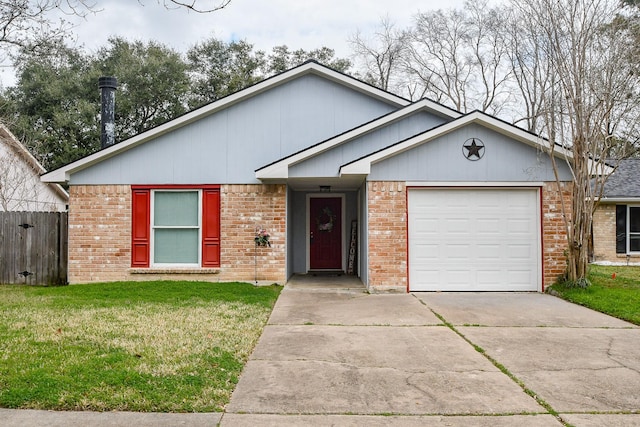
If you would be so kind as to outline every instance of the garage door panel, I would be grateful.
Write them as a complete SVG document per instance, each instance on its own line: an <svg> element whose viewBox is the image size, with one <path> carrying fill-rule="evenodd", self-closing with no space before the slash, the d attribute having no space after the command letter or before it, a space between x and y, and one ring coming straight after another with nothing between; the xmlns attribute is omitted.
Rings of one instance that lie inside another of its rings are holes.
<svg viewBox="0 0 640 427"><path fill-rule="evenodd" d="M444 220L444 228L448 233L453 234L464 234L464 235L468 234L471 228L470 225L470 220L467 218L449 218Z"/></svg>
<svg viewBox="0 0 640 427"><path fill-rule="evenodd" d="M492 234L499 233L501 229L501 224L499 220L492 218L480 218L476 220L476 226L478 233L483 234Z"/></svg>
<svg viewBox="0 0 640 427"><path fill-rule="evenodd" d="M439 257L439 250L440 246L436 244L419 244L414 247L414 256L419 264L422 261L437 261Z"/></svg>
<svg viewBox="0 0 640 427"><path fill-rule="evenodd" d="M409 271L410 291L444 291L538 291L540 271L539 205L537 189L410 189L408 199L409 221Z"/></svg>
<svg viewBox="0 0 640 427"><path fill-rule="evenodd" d="M530 218L511 218L506 221L507 227L507 232L510 234L523 233L528 234L532 233L533 229Z"/></svg>
<svg viewBox="0 0 640 427"><path fill-rule="evenodd" d="M473 281L474 272L467 268L462 269L453 269L445 272L444 277L444 281L451 284L453 286L461 286L469 283Z"/></svg>
<svg viewBox="0 0 640 427"><path fill-rule="evenodd" d="M420 219L415 222L416 231L419 233L438 233L438 219Z"/></svg>
<svg viewBox="0 0 640 427"><path fill-rule="evenodd" d="M460 244L451 244L445 245L443 251L439 251L439 256L445 255L448 259L452 261L457 260L462 260L466 259L470 257L472 253L472 248L470 244L466 243Z"/></svg>
<svg viewBox="0 0 640 427"><path fill-rule="evenodd" d="M501 259L503 252L502 245L498 244L475 244L476 250L475 257L479 261L483 262L492 261L498 261ZM468 258L473 260L473 255Z"/></svg>
<svg viewBox="0 0 640 427"><path fill-rule="evenodd" d="M509 254L509 260L514 261L524 261L528 265L530 260L536 257L535 251L532 245L520 244L507 244L507 250Z"/></svg>

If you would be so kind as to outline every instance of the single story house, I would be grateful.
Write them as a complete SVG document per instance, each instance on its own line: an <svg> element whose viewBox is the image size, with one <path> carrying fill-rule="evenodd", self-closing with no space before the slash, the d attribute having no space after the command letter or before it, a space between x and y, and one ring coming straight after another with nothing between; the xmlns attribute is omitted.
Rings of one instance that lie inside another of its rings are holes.
<svg viewBox="0 0 640 427"><path fill-rule="evenodd" d="M559 161L561 183L556 182L545 139L479 111L464 114L427 99L412 102L310 61L42 176L43 181L70 184L69 244L69 279L71 283L124 280L179 279L284 283L295 274L339 271L357 275L370 291L542 291L564 271L566 242L560 199L571 200L571 173ZM269 234L269 245L255 245L256 229ZM557 147L554 155L566 159L570 154Z"/></svg>
<svg viewBox="0 0 640 427"><path fill-rule="evenodd" d="M613 173L607 178L599 204L594 213L593 224L593 261L600 263L640 263L640 159L626 159L618 162Z"/></svg>
<svg viewBox="0 0 640 427"><path fill-rule="evenodd" d="M22 143L13 135L5 125L0 124L0 211L13 212L62 212L66 211L69 198L68 194L58 183L45 183L40 180L40 175L46 172L44 168Z"/></svg>

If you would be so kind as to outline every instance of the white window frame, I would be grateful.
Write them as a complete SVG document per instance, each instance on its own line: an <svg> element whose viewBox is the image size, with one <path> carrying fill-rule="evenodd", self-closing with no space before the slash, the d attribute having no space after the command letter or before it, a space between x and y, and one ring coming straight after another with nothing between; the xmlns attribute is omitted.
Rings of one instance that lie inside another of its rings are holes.
<svg viewBox="0 0 640 427"><path fill-rule="evenodd" d="M640 251L631 251L631 235L640 237L640 232L631 232L630 228L631 224L631 209L633 208L640 209L640 205L636 204L627 204L626 221L626 244L627 254L640 254Z"/></svg>
<svg viewBox="0 0 640 427"><path fill-rule="evenodd" d="M183 189L151 189L150 212L150 267L172 268L200 268L202 261L202 190L194 188L187 188ZM197 263L155 263L155 229L195 229L197 228L198 232L198 239L197 246L198 258ZM155 193L167 193L169 192L194 192L198 194L198 223L197 227L191 226L155 226Z"/></svg>

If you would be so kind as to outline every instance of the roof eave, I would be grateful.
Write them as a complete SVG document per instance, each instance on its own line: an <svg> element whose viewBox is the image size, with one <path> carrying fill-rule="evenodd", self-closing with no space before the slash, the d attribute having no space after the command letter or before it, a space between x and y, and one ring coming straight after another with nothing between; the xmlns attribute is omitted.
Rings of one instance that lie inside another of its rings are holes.
<svg viewBox="0 0 640 427"><path fill-rule="evenodd" d="M607 204L614 203L640 203L640 196L627 196L623 197L617 196L619 197L603 197L599 198L599 203Z"/></svg>

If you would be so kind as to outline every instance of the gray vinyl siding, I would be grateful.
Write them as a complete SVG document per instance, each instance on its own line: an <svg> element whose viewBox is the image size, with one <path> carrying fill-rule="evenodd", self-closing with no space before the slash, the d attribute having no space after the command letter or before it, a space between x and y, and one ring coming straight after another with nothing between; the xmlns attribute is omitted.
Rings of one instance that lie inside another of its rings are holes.
<svg viewBox="0 0 640 427"><path fill-rule="evenodd" d="M306 226L307 220L306 193L302 192L293 192L292 197L292 202L289 209L293 213L292 218L292 232L287 241L289 246L292 251L293 273L306 273L306 258L307 254L306 241Z"/></svg>
<svg viewBox="0 0 640 427"><path fill-rule="evenodd" d="M147 142L72 175L70 184L129 184L258 183L254 171L259 168L394 110L397 106L390 105L336 83L315 75L306 75L231 106L223 110Z"/></svg>
<svg viewBox="0 0 640 427"><path fill-rule="evenodd" d="M359 201L361 209L360 210L358 233L359 238L357 251L358 255L358 262L359 276L363 284L367 285L368 281L368 233L365 231L368 230L368 211L367 186L366 181L361 187L358 193Z"/></svg>
<svg viewBox="0 0 640 427"><path fill-rule="evenodd" d="M295 234L294 223L296 215L293 214L298 211L293 208L294 202L294 193L289 186L287 188L287 199L286 222L286 241L290 242ZM294 245L286 243L286 255L287 259L286 266L286 275L288 280L295 272L294 263L294 258L295 254Z"/></svg>
<svg viewBox="0 0 640 427"><path fill-rule="evenodd" d="M512 181L521 182L554 181L555 177L549 156L537 149L479 125L473 124L457 130L434 140L427 142L395 156L372 165L368 181L386 180L417 181L444 181L505 182ZM463 152L463 144L470 138L480 138L485 146L483 159L476 161L468 160ZM571 181L571 175L567 166L563 160L558 159L561 180Z"/></svg>
<svg viewBox="0 0 640 427"><path fill-rule="evenodd" d="M360 137L335 147L289 168L289 177L334 177L338 175L340 165L353 161L381 149L444 123L445 119L435 115L424 112L419 112Z"/></svg>

